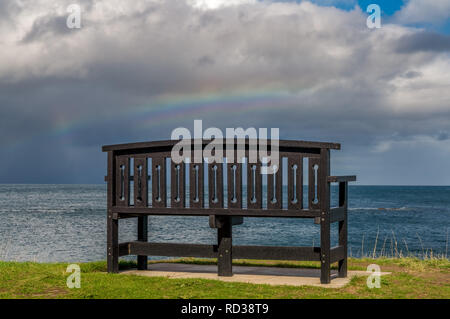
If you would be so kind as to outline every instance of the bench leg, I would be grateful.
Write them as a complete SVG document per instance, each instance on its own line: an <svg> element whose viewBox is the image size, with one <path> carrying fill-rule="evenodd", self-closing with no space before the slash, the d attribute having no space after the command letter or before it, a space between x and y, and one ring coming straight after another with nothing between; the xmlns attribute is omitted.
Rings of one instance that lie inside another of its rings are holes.
<svg viewBox="0 0 450 319"><path fill-rule="evenodd" d="M347 218L345 218L345 220L339 222L339 246L343 246L345 251L344 255L344 259L340 260L339 259L338 270L338 277L344 278L347 277Z"/></svg>
<svg viewBox="0 0 450 319"><path fill-rule="evenodd" d="M111 213L109 213L107 219L107 269L108 273L118 273L119 271L118 261L119 257L118 231L119 222L118 219L113 219Z"/></svg>
<svg viewBox="0 0 450 319"><path fill-rule="evenodd" d="M339 261L338 272L338 277L347 277L347 245L348 231L347 210L348 188L348 182L340 182L339 185L339 207L345 207L344 220L339 222L339 246L344 246L344 259Z"/></svg>
<svg viewBox="0 0 450 319"><path fill-rule="evenodd" d="M142 217L138 217L138 226L137 224L138 230L137 228L138 236L138 241L147 242L148 240L148 216L140 216ZM138 255L137 258L137 266L138 270L147 270L148 260L148 256Z"/></svg>
<svg viewBox="0 0 450 319"><path fill-rule="evenodd" d="M320 280L322 284L327 284L331 282L330 265L330 225L329 214L322 214L321 222L320 226L321 236L321 276Z"/></svg>
<svg viewBox="0 0 450 319"><path fill-rule="evenodd" d="M218 228L218 276L233 276L232 269L232 228L231 217L225 217L222 227Z"/></svg>

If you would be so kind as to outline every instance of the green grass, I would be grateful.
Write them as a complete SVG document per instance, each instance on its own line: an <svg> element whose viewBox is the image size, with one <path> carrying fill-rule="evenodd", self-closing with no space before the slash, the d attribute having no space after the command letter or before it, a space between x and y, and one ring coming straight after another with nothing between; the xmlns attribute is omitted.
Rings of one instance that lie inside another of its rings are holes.
<svg viewBox="0 0 450 319"><path fill-rule="evenodd" d="M0 298L450 298L450 261L446 259L435 259L421 260L413 258L399 258L397 259L349 259L349 270L365 270L368 264L377 263L383 271L391 271L391 275L381 276L381 289L369 289L366 285L366 277L354 277L347 286L337 289L306 286L301 287L287 286L276 286L235 283L201 279L171 279L160 277L148 277L105 273L106 267L105 262L81 263L81 289L70 289L65 285L68 275L65 271L68 264L62 263L0 262ZM235 265L267 265L280 267L302 267L317 268L319 264L312 262L289 262L236 260ZM170 262L212 264L215 260L191 259L170 260ZM121 262L121 269L135 266L129 262Z"/></svg>

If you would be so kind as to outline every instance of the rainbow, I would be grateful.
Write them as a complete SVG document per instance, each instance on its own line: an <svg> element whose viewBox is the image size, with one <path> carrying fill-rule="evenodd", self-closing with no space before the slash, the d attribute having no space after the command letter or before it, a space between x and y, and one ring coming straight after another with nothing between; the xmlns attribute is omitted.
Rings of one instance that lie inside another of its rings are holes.
<svg viewBox="0 0 450 319"><path fill-rule="evenodd" d="M108 117L101 120L90 114L76 115L70 120L59 119L55 118L54 121L55 125L47 130L37 135L28 138L13 140L9 146L18 146L42 139L70 139L71 135L76 133L83 129L97 125L102 122L112 123L125 120L135 124L139 128L144 129L150 127L166 125L176 122L184 118L195 118L202 119L203 116L213 113L218 119L222 115L228 114L231 112L238 112L240 116L244 117L250 114L256 110L269 110L275 107L288 106L298 102L298 93L291 93L284 91L244 91L240 92L215 94L186 94L182 95L176 94L172 94L163 95L153 98L151 102L137 106L126 107L123 110L108 114Z"/></svg>

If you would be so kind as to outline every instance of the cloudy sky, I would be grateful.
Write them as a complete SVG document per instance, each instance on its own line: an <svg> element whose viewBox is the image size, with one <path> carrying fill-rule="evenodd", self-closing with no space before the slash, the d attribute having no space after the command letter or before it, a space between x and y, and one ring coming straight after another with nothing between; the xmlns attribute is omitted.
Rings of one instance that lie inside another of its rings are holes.
<svg viewBox="0 0 450 319"><path fill-rule="evenodd" d="M279 127L281 138L341 142L342 151L333 151L332 173L337 174L358 174L360 184L450 185L450 0L368 1L342 0L292 1L220 0L0 0L0 183L101 183L105 174L106 157L100 145L170 138L171 130L181 126L193 129L193 119L202 119L205 127ZM368 29L366 8L371 3L378 3L382 10L382 28ZM66 24L68 6L74 3L81 5L81 29L69 29Z"/></svg>

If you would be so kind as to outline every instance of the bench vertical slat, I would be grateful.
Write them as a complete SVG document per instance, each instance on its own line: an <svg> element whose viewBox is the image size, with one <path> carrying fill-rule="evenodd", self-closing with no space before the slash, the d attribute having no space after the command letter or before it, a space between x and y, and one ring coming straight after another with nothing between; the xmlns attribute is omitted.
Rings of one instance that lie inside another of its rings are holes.
<svg viewBox="0 0 450 319"><path fill-rule="evenodd" d="M288 156L288 169L287 173L288 179L288 209L303 209L303 157L298 155L294 156ZM296 166L296 169L293 167Z"/></svg>
<svg viewBox="0 0 450 319"><path fill-rule="evenodd" d="M228 208L242 208L242 170L243 164L237 161L237 156L235 153L235 157L233 163L227 163L227 183L228 189L227 187L228 197ZM235 167L235 170L232 168Z"/></svg>
<svg viewBox="0 0 450 319"><path fill-rule="evenodd" d="M309 209L318 209L320 206L320 199L321 195L319 190L321 181L320 183L319 178L320 180L319 171L321 170L320 165L320 161L321 157L319 158L313 157L309 157L308 160L308 205ZM317 164L318 168L317 173L317 182L316 179L316 172L314 168Z"/></svg>
<svg viewBox="0 0 450 319"><path fill-rule="evenodd" d="M134 205L137 207L148 207L148 175L147 158L135 158L134 161Z"/></svg>
<svg viewBox="0 0 450 319"><path fill-rule="evenodd" d="M255 209L262 208L262 181L261 168L261 164L259 161L256 163L248 163L247 166L247 205L248 209Z"/></svg>
<svg viewBox="0 0 450 319"><path fill-rule="evenodd" d="M130 203L130 190L129 188L130 184L129 180L130 170L130 161L129 157L125 156L116 156L116 181L117 189L115 193L115 202L116 206L123 207L128 207Z"/></svg>
<svg viewBox="0 0 450 319"><path fill-rule="evenodd" d="M185 171L185 164L184 162L177 164L171 161L171 207L181 208L185 207L185 182L186 178Z"/></svg>
<svg viewBox="0 0 450 319"><path fill-rule="evenodd" d="M320 231L321 245L321 283L323 284L330 283L331 279L330 272L331 261L330 250L331 243L330 242L330 184L327 179L330 174L329 149L321 149L320 163L318 170L318 185L319 201L321 213Z"/></svg>
<svg viewBox="0 0 450 319"><path fill-rule="evenodd" d="M162 207L166 207L166 168L165 157L153 157L152 160L152 203L153 207L161 208Z"/></svg>
<svg viewBox="0 0 450 319"><path fill-rule="evenodd" d="M209 205L210 208L223 208L223 163L212 162L207 164L208 166L208 185L209 193L208 191Z"/></svg>
<svg viewBox="0 0 450 319"><path fill-rule="evenodd" d="M189 204L191 208L203 208L204 194L204 168L203 163L189 163L189 174L190 172L189 181L189 198L190 196Z"/></svg>
<svg viewBox="0 0 450 319"><path fill-rule="evenodd" d="M268 174L268 186L267 184L268 192L267 205L268 209L281 209L282 207L282 161L280 157L279 166L277 172L274 174ZM274 185L274 179L275 181L275 188ZM273 201L274 198L277 201Z"/></svg>

